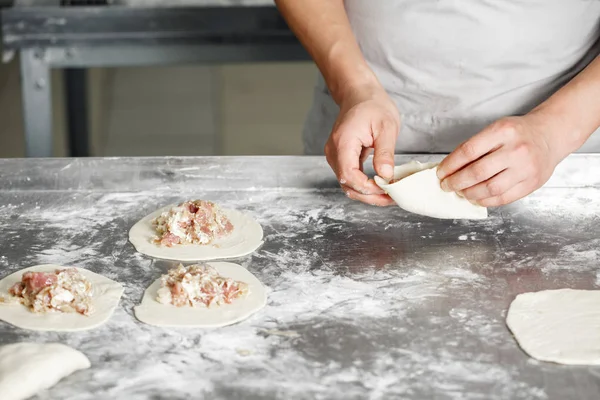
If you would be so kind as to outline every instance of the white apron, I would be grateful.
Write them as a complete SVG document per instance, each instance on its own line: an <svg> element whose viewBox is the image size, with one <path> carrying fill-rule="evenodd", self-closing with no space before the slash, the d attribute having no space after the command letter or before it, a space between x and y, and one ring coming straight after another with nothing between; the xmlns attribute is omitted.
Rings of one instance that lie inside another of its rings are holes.
<svg viewBox="0 0 600 400"><path fill-rule="evenodd" d="M396 103L402 116L402 125L396 148L397 152L447 153L490 123L503 116L524 114L543 101L580 71L600 52L600 0L346 0L345 5L352 28L367 61L388 93ZM304 130L305 153L321 155L339 110L329 94L323 79L319 77L312 106ZM580 151L600 152L600 131L596 131Z"/></svg>

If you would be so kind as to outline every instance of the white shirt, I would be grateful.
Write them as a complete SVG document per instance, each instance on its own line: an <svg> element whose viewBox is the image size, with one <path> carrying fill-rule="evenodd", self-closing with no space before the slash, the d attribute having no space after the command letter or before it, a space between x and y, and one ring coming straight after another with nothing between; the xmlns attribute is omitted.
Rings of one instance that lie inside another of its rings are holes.
<svg viewBox="0 0 600 400"><path fill-rule="evenodd" d="M504 116L524 114L543 101L578 73L600 52L600 0L346 0L345 5L353 31L367 61L388 93L396 103L402 116L402 126L397 145L398 152L432 152L447 153L490 123ZM321 77L315 92L315 101L308 117L304 135L307 154L322 154L323 148L339 110L329 95ZM600 132L596 132L581 150L600 152Z"/></svg>

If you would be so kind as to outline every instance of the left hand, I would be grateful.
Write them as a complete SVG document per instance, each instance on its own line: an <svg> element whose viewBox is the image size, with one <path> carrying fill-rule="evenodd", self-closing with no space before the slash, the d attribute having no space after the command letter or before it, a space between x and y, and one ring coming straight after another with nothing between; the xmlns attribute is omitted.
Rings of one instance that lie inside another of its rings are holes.
<svg viewBox="0 0 600 400"><path fill-rule="evenodd" d="M537 115L528 115L519 117L507 117L495 122L462 144L442 161L437 169L443 190L456 192L473 203L486 207L493 207L507 204L523 198L542 186L551 176L556 166L563 158L553 152L552 145L545 133L543 118Z"/></svg>

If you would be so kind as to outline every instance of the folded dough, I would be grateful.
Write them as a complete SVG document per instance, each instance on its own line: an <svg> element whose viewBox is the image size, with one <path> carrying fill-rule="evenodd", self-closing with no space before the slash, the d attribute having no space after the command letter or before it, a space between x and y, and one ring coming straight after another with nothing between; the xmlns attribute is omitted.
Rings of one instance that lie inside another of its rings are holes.
<svg viewBox="0 0 600 400"><path fill-rule="evenodd" d="M16 343L0 347L0 399L5 400L22 400L28 398L45 389L52 387L62 379L78 370L90 368L90 362L84 354L65 345L57 343L46 344L32 343Z"/></svg>
<svg viewBox="0 0 600 400"><path fill-rule="evenodd" d="M439 180L436 174L437 163L421 163L417 161L412 162L398 166L394 169L394 180L399 180L394 183L390 183L378 176L374 177L376 184L386 192L402 209L414 213L435 218L448 219L487 219L487 208L475 205L453 192L446 192L441 189Z"/></svg>

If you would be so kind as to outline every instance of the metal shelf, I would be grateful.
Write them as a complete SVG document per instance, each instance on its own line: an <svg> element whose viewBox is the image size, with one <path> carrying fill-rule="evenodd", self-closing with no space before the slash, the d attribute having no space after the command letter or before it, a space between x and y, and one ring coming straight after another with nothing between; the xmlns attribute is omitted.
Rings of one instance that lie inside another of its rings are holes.
<svg viewBox="0 0 600 400"><path fill-rule="evenodd" d="M93 67L175 65L197 63L291 61L310 60L308 56L274 6L176 7L139 8L113 4L100 6L61 5L61 0L33 1L21 0L18 5L0 10L3 59L8 60L16 53L20 53L27 150L28 156L50 156L52 149L51 114L49 69L54 68L66 68L67 120L69 124L69 140L72 156L87 156L87 128L86 113L82 106L85 102L85 68Z"/></svg>

